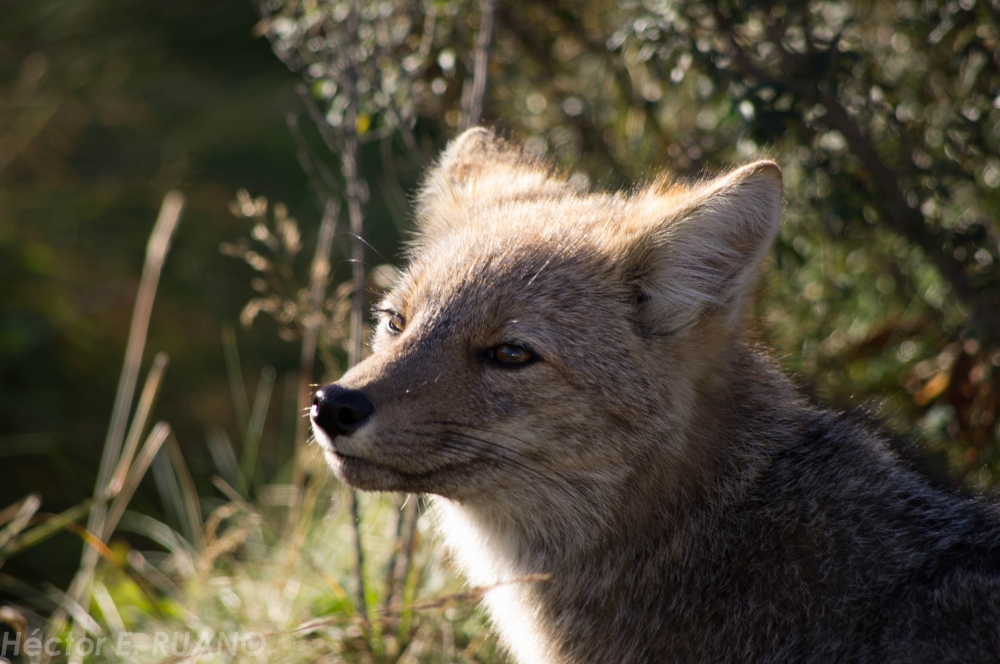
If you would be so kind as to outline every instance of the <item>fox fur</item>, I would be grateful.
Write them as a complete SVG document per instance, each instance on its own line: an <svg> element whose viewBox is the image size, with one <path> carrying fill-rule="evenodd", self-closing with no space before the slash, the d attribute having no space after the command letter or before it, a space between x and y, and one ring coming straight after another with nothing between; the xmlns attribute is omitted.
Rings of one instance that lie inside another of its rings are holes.
<svg viewBox="0 0 1000 664"><path fill-rule="evenodd" d="M443 541L471 585L492 586L483 602L503 644L520 664L640 662L1000 662L1000 513L992 503L928 481L897 453L877 426L867 419L814 406L746 337L745 316L756 275L778 230L782 201L781 171L773 162L755 162L716 179L683 186L660 181L628 193L588 193L485 129L471 129L453 141L429 175L417 202L417 232L409 266L378 308L373 354L316 397L313 428L333 470L358 490L430 493ZM334 431L322 417L338 398L333 392L361 397L367 405ZM504 584L538 573L549 580Z"/></svg>

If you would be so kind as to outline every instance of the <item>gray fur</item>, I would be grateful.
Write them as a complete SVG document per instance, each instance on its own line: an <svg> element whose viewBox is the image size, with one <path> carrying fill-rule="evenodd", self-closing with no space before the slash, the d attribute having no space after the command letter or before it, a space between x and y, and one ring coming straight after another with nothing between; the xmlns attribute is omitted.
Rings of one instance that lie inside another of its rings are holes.
<svg viewBox="0 0 1000 664"><path fill-rule="evenodd" d="M1000 513L994 505L931 482L911 467L867 419L814 406L746 339L744 317L758 265L777 231L781 194L780 171L764 161L699 185L678 188L661 182L627 196L578 192L562 178L483 130L472 130L452 144L419 199L420 230L411 265L383 302L372 355L321 395L313 418L321 418L337 389L361 392L375 410L346 436L313 425L330 464L345 482L360 489L432 493L440 531L459 568L475 586L502 583L483 600L502 641L520 663L644 662L950 662L972 664L1000 663ZM498 365L489 353L512 342L530 349L536 361L516 367ZM550 581L517 582L532 573L552 576Z"/></svg>

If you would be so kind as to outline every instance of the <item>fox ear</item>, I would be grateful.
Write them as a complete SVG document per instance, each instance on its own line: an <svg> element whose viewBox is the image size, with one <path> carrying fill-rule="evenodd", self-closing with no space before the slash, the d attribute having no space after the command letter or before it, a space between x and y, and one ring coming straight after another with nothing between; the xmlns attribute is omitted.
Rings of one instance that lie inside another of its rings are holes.
<svg viewBox="0 0 1000 664"><path fill-rule="evenodd" d="M761 262L767 253L778 231L782 196L781 170L773 162L761 161L743 167L721 178L685 191L669 193L659 204L651 200L642 213L657 216L643 223L645 229L632 252L630 270L636 288L637 318L642 328L651 334L672 334L691 327L701 320L718 315L731 330L741 319ZM664 203L671 209L666 213Z"/></svg>
<svg viewBox="0 0 1000 664"><path fill-rule="evenodd" d="M463 213L473 206L489 206L505 199L522 199L561 195L569 187L560 177L553 177L552 170L547 163L526 155L520 146L503 140L487 129L476 127L466 131L451 141L442 154L437 164L429 173L418 196L416 213L418 229L423 236L432 236L446 231L467 218Z"/></svg>

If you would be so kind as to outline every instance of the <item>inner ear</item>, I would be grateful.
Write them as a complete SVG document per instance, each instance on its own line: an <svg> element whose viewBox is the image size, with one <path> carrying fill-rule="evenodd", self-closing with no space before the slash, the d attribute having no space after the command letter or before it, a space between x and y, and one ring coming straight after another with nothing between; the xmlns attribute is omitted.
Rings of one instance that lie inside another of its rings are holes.
<svg viewBox="0 0 1000 664"><path fill-rule="evenodd" d="M771 162L757 162L711 182L686 190L644 194L647 199L658 195L664 197L659 205L644 203L645 214L656 215L638 222L641 228L630 256L629 282L635 292L636 318L639 329L651 335L674 334L690 328L706 318L720 319L731 328L739 322L749 299L760 263L766 255L779 227L782 190L780 169Z"/></svg>
<svg viewBox="0 0 1000 664"><path fill-rule="evenodd" d="M627 282L630 287L633 316L632 317L632 324L638 336L648 338L673 336L673 330L657 324L657 318L649 308L654 304L654 299L645 286L643 275L631 275Z"/></svg>

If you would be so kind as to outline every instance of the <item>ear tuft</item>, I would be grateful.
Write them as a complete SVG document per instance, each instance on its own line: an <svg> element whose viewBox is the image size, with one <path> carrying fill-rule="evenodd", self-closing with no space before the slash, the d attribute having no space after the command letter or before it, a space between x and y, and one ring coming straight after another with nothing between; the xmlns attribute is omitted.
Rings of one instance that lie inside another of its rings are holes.
<svg viewBox="0 0 1000 664"><path fill-rule="evenodd" d="M451 141L442 154L436 167L429 172L417 200L417 223L421 237L431 237L454 228L455 224L468 221L466 213L471 207L495 205L505 200L517 200L564 195L573 191L562 177L554 175L549 163L528 156L519 145L506 142L487 129L476 127L466 131Z"/></svg>
<svg viewBox="0 0 1000 664"><path fill-rule="evenodd" d="M779 228L782 193L781 170L771 161L759 161L686 191L669 193L661 205L647 202L643 207L646 213L656 215L642 224L645 229L634 254L633 270L636 275L638 318L641 326L653 334L672 334L683 330L710 316L733 329L740 321L751 293L759 265L767 253ZM646 194L664 198L663 192Z"/></svg>
<svg viewBox="0 0 1000 664"><path fill-rule="evenodd" d="M517 151L489 130L481 127L475 127L467 130L451 141L441 155L435 172L439 175L445 175L454 183L461 184L473 176L487 161L515 161Z"/></svg>

